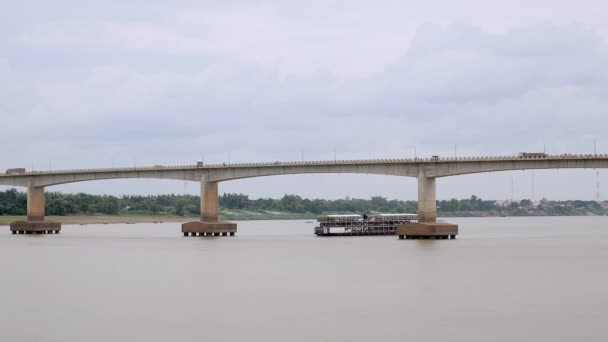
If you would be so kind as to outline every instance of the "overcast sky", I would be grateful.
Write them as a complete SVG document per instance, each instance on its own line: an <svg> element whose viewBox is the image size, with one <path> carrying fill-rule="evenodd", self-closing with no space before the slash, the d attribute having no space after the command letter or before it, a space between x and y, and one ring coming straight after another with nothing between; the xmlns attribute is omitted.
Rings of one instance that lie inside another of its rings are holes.
<svg viewBox="0 0 608 342"><path fill-rule="evenodd" d="M417 1L207 1L128 1L23 1L4 1L0 5L0 116L2 125L0 168L56 169L164 164L191 164L204 158L205 162L298 160L337 159L395 158L432 155L449 156L502 155L546 149L548 153L592 153L596 140L599 152L608 153L608 2L603 0ZM479 196L494 199L516 198L595 199L596 170L557 170L495 173L446 178L438 180L438 198ZM416 179L385 176L343 175L304 175L250 179L221 183L220 191L243 192L254 198L292 193L315 198L369 197L375 195L404 199L416 199ZM117 194L198 193L198 184L156 180L119 180L55 186L47 190ZM608 178L599 173L606 190L608 199Z"/></svg>

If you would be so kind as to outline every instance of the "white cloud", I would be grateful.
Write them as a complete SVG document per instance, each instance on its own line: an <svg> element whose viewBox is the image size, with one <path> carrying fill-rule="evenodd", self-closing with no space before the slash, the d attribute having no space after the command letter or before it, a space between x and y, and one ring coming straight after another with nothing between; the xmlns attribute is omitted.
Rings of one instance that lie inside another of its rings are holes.
<svg viewBox="0 0 608 342"><path fill-rule="evenodd" d="M43 21L22 29L0 51L0 114L10 130L0 138L5 148L0 167L38 163L40 168L49 158L58 166L107 166L110 162L146 164L192 162L204 154L207 161L243 160L272 160L299 159L302 150L307 158L332 158L335 148L339 158L359 158L412 156L414 144L419 155L451 155L456 143L460 154L497 154L540 149L544 143L554 152L587 151L593 139L608 140L604 127L608 124L608 59L602 31L588 12L582 24L570 24L572 16L560 2L554 6L563 13L556 24L545 23L535 6L523 21L504 19L514 10L501 8L506 17L497 24L450 24L471 16L447 3L445 11L431 11L437 4L403 6L401 2L372 8L360 4L344 7L329 5L323 12L315 2L308 8L273 5L177 9L155 16L112 20L111 16L89 14L87 22L75 20ZM496 17L499 9L483 7L470 22L477 22L482 13ZM379 189L375 184L357 185L362 193L376 194ZM566 190L581 196L576 181ZM464 195L474 192L475 184L469 182ZM545 189L556 197L561 195L554 189Z"/></svg>

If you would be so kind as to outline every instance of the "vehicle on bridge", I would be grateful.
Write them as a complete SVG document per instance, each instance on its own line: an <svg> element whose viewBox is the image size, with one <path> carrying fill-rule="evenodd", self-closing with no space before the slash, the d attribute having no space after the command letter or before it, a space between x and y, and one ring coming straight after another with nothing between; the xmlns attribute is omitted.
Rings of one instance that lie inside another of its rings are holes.
<svg viewBox="0 0 608 342"><path fill-rule="evenodd" d="M520 152L518 156L520 157L518 158L544 158L548 156L546 153L542 152Z"/></svg>
<svg viewBox="0 0 608 342"><path fill-rule="evenodd" d="M418 222L418 214L380 214L368 216L366 215L351 214L349 215L325 215L318 218L319 225L316 227L314 233L318 236L339 236L362 235L395 235L397 226L406 223L414 223Z"/></svg>
<svg viewBox="0 0 608 342"><path fill-rule="evenodd" d="M11 169L7 169L6 172L7 175L19 174L23 174L27 171L26 170L25 168L9 168Z"/></svg>

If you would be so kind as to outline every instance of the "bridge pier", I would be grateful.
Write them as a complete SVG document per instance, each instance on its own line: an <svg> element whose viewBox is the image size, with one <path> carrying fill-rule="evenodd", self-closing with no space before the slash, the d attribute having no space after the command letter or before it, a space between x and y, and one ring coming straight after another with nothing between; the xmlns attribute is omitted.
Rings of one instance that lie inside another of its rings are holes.
<svg viewBox="0 0 608 342"><path fill-rule="evenodd" d="M442 222L437 222L436 191L436 177L428 177L422 172L418 177L418 223L400 224L397 228L397 234L400 239L454 239L458 232L458 225Z"/></svg>
<svg viewBox="0 0 608 342"><path fill-rule="evenodd" d="M419 222L423 222L430 223L436 222L436 178L423 176L418 176L418 210Z"/></svg>
<svg viewBox="0 0 608 342"><path fill-rule="evenodd" d="M204 174L201 178L200 210L201 214L201 220L182 224L182 231L186 237L189 232L191 236L201 235L199 236L221 236L219 235L228 236L226 235L234 236L237 230L236 223L228 222L219 220L218 186L219 182L213 181L208 181L207 177Z"/></svg>
<svg viewBox="0 0 608 342"><path fill-rule="evenodd" d="M53 233L57 234L61 229L61 222L45 221L45 196L44 187L37 187L30 184L28 187L27 202L27 221L17 221L10 224L10 231L14 234L18 233L21 234L29 234L33 233L42 234L51 234Z"/></svg>

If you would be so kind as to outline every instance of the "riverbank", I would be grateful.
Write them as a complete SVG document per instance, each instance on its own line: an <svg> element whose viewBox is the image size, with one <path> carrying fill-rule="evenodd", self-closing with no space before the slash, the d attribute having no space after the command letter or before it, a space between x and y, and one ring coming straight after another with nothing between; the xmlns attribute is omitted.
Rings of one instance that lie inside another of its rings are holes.
<svg viewBox="0 0 608 342"><path fill-rule="evenodd" d="M155 215L68 215L66 216L47 216L45 220L60 222L63 224L124 224L147 223L178 223L194 221L201 219L197 216ZM234 221L251 220L315 220L319 215L312 213L297 213L274 211L222 210L221 215L224 220ZM438 216L443 218L456 217L501 217L544 216L603 216L587 211L580 210L567 215L542 212L521 212L505 214L504 212L496 211L464 211L445 213L440 212ZM4 226L8 225L12 222L26 220L26 216L6 216L0 216L0 226ZM339 214L347 214L347 212L342 212Z"/></svg>
<svg viewBox="0 0 608 342"><path fill-rule="evenodd" d="M181 223L201 220L198 216L155 215L145 215L77 215L55 216L51 215L45 217L46 220L59 222L63 224L124 224L147 223ZM221 215L222 219L231 221L250 220L291 220L316 219L317 215L310 213L305 214L273 211L260 211L260 212L241 210L222 210ZM0 226L6 226L13 222L26 220L26 216L14 216L4 215L0 217Z"/></svg>
<svg viewBox="0 0 608 342"><path fill-rule="evenodd" d="M79 224L83 225L88 224L126 224L145 223L182 222L186 222L199 220L199 217L158 216L145 216L95 215L72 215L68 216L49 216L45 217L45 220L59 222L63 224ZM4 226L8 225L12 222L26 220L26 216L0 216L0 226Z"/></svg>

